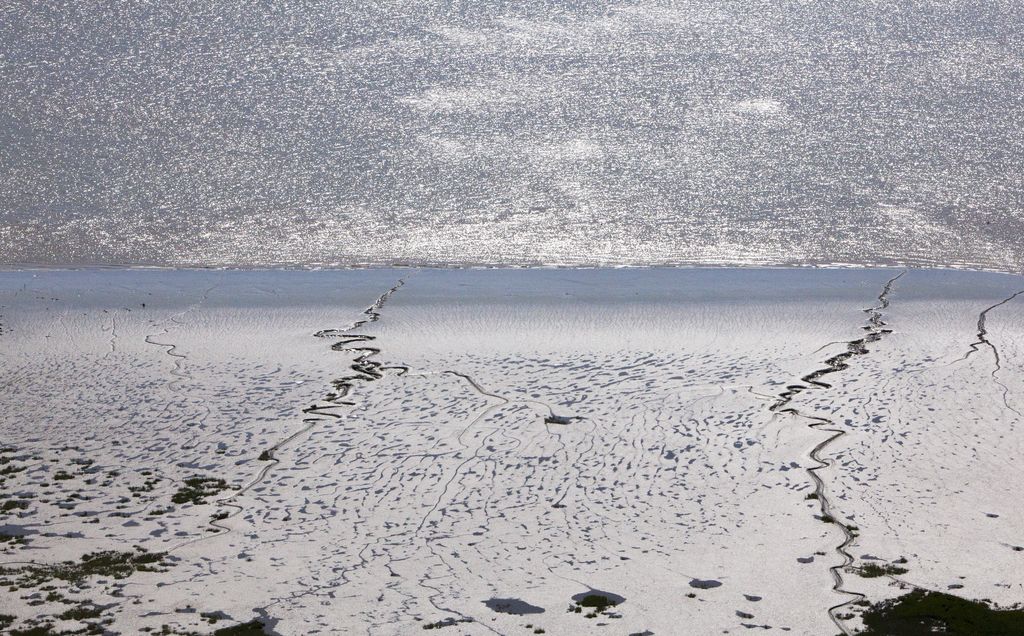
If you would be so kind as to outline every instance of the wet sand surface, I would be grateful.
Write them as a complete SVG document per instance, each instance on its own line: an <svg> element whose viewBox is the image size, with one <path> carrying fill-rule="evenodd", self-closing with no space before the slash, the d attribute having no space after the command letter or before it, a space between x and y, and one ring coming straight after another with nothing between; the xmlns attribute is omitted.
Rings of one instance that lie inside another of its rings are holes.
<svg viewBox="0 0 1024 636"><path fill-rule="evenodd" d="M1024 294L1024 278L1009 275L917 270L426 270L251 272L113 270L0 273L0 447L0 527L4 585L0 629L47 625L57 630L99 625L112 632L204 633L258 619L267 633L406 634L424 627L457 634L740 633L765 627L797 634L855 633L863 599L875 602L919 587L1008 604L1023 601L1024 515L1017 504L1024 444Z"/></svg>

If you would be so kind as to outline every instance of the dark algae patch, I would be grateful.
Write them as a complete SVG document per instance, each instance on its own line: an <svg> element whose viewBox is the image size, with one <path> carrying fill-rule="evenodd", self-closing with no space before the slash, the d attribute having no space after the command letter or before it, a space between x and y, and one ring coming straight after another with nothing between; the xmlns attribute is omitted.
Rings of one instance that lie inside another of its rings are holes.
<svg viewBox="0 0 1024 636"><path fill-rule="evenodd" d="M939 634L954 636L1024 636L1024 608L999 608L982 601L974 601L938 592L915 590L909 594L874 605L861 615L866 629L859 636L932 636Z"/></svg>

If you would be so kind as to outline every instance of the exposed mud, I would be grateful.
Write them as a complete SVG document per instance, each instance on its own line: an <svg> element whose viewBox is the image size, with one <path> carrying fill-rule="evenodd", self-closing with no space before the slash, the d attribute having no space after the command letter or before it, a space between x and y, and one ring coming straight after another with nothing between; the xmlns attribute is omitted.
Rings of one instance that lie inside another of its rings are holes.
<svg viewBox="0 0 1024 636"><path fill-rule="evenodd" d="M814 497L819 503L820 519L824 522L837 526L843 534L843 540L834 548L843 563L829 567L833 580L832 589L838 593L849 595L855 598L828 608L828 613L834 624L848 636L853 633L838 615L840 610L855 600L864 599L863 595L844 588L843 570L855 561L848 549L856 537L855 529L837 520L833 513L833 505L819 471L832 465L834 460L823 456L824 451L836 440L846 434L845 430L836 427L836 423L827 418L803 413L791 405L794 397L807 390L816 389L829 389L832 385L821 380L826 376L838 373L848 368L850 359L869 353L868 345L876 343L892 331L886 327L882 312L889 306L889 296L896 281L907 272L902 272L886 282L878 297L878 304L863 311L869 315L863 328L866 332L865 337L845 342L846 350L825 360L825 366L802 377L801 384L789 385L770 408L773 412L790 414L810 421L808 427L829 433L827 437L812 448L808 456L817 464L807 470L814 484Z"/></svg>
<svg viewBox="0 0 1024 636"><path fill-rule="evenodd" d="M956 360L953 364L965 361L974 353L980 350L983 346L991 350L993 356L994 366L990 374L992 381L1000 388L1003 403L1006 408L1019 416L1024 417L1022 413L1009 403L1009 388L999 379L999 374L1002 369L1001 357L998 347L988 338L987 321L988 313L1012 301L1020 295L1024 294L1024 290L1020 290L997 303L986 308L980 312L977 324L977 340L969 344L967 352L960 359Z"/></svg>

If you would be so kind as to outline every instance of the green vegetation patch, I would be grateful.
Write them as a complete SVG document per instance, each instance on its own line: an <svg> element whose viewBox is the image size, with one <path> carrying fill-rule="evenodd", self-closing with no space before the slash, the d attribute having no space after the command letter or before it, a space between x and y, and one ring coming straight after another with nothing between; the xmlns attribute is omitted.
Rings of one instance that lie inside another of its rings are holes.
<svg viewBox="0 0 1024 636"><path fill-rule="evenodd" d="M944 593L915 590L909 594L874 605L862 614L865 629L860 636L933 636L937 634L952 636L1024 636L1024 608L998 608L985 601L972 601Z"/></svg>
<svg viewBox="0 0 1024 636"><path fill-rule="evenodd" d="M609 608L614 607L624 602L625 598L616 594L595 590L591 590L588 592L572 596L574 604L569 606L568 611L572 613L584 613L584 607L587 611L584 614L586 618L595 618L599 615L605 613ZM611 614L606 614L609 616L618 617Z"/></svg>
<svg viewBox="0 0 1024 636"><path fill-rule="evenodd" d="M176 504L193 503L191 504L199 505L207 503L205 498L213 496L220 492L231 488L226 481L220 478L195 476L186 479L183 486L172 497L172 502Z"/></svg>
<svg viewBox="0 0 1024 636"><path fill-rule="evenodd" d="M24 629L15 629L10 632L11 636L62 636L63 632L55 631L53 625L49 623L45 623L40 625L35 626Z"/></svg>
<svg viewBox="0 0 1024 636"><path fill-rule="evenodd" d="M901 575L907 573L907 569L898 565L873 563L867 563L857 568L852 568L858 575L864 578L876 578L884 576L892 576Z"/></svg>
<svg viewBox="0 0 1024 636"><path fill-rule="evenodd" d="M107 576L117 579L123 579L138 571L153 572L163 572L166 565L163 560L167 553L153 553L141 551L134 552L103 551L84 555L79 562L70 561L49 565L44 564L20 567L11 569L0 569L0 585L15 587L35 587L54 580L61 580L77 584L92 576Z"/></svg>
<svg viewBox="0 0 1024 636"><path fill-rule="evenodd" d="M14 510L23 510L28 508L30 504L30 500L26 499L15 499L11 498L4 501L2 505L0 505L0 512L7 513Z"/></svg>
<svg viewBox="0 0 1024 636"><path fill-rule="evenodd" d="M4 532L0 531L0 544L7 543L18 545L25 543L25 539L23 535L18 535Z"/></svg>
<svg viewBox="0 0 1024 636"><path fill-rule="evenodd" d="M81 605L68 609L57 617L63 620L75 620L82 621L88 619L98 618L102 615L103 609L97 606L85 605Z"/></svg>
<svg viewBox="0 0 1024 636"><path fill-rule="evenodd" d="M578 601L578 604L583 607L595 608L602 610L606 608L617 604L606 596L597 594L588 594Z"/></svg>
<svg viewBox="0 0 1024 636"><path fill-rule="evenodd" d="M454 618L448 618L443 620L425 624L423 625L423 629L426 630L442 629L447 627L451 627L463 623L470 623L474 620L470 618L462 618L458 619Z"/></svg>

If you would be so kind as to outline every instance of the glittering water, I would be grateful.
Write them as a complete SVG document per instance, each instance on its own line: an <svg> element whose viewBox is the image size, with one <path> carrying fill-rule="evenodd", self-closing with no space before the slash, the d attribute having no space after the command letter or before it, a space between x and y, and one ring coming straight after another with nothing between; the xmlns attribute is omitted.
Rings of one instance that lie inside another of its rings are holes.
<svg viewBox="0 0 1024 636"><path fill-rule="evenodd" d="M435 3L415 0L215 3L59 2L44 0L0 5L0 262L57 264L296 265L374 263L913 263L1020 269L1024 263L1024 12L1021 3L777 1L588 2L486 1Z"/></svg>

